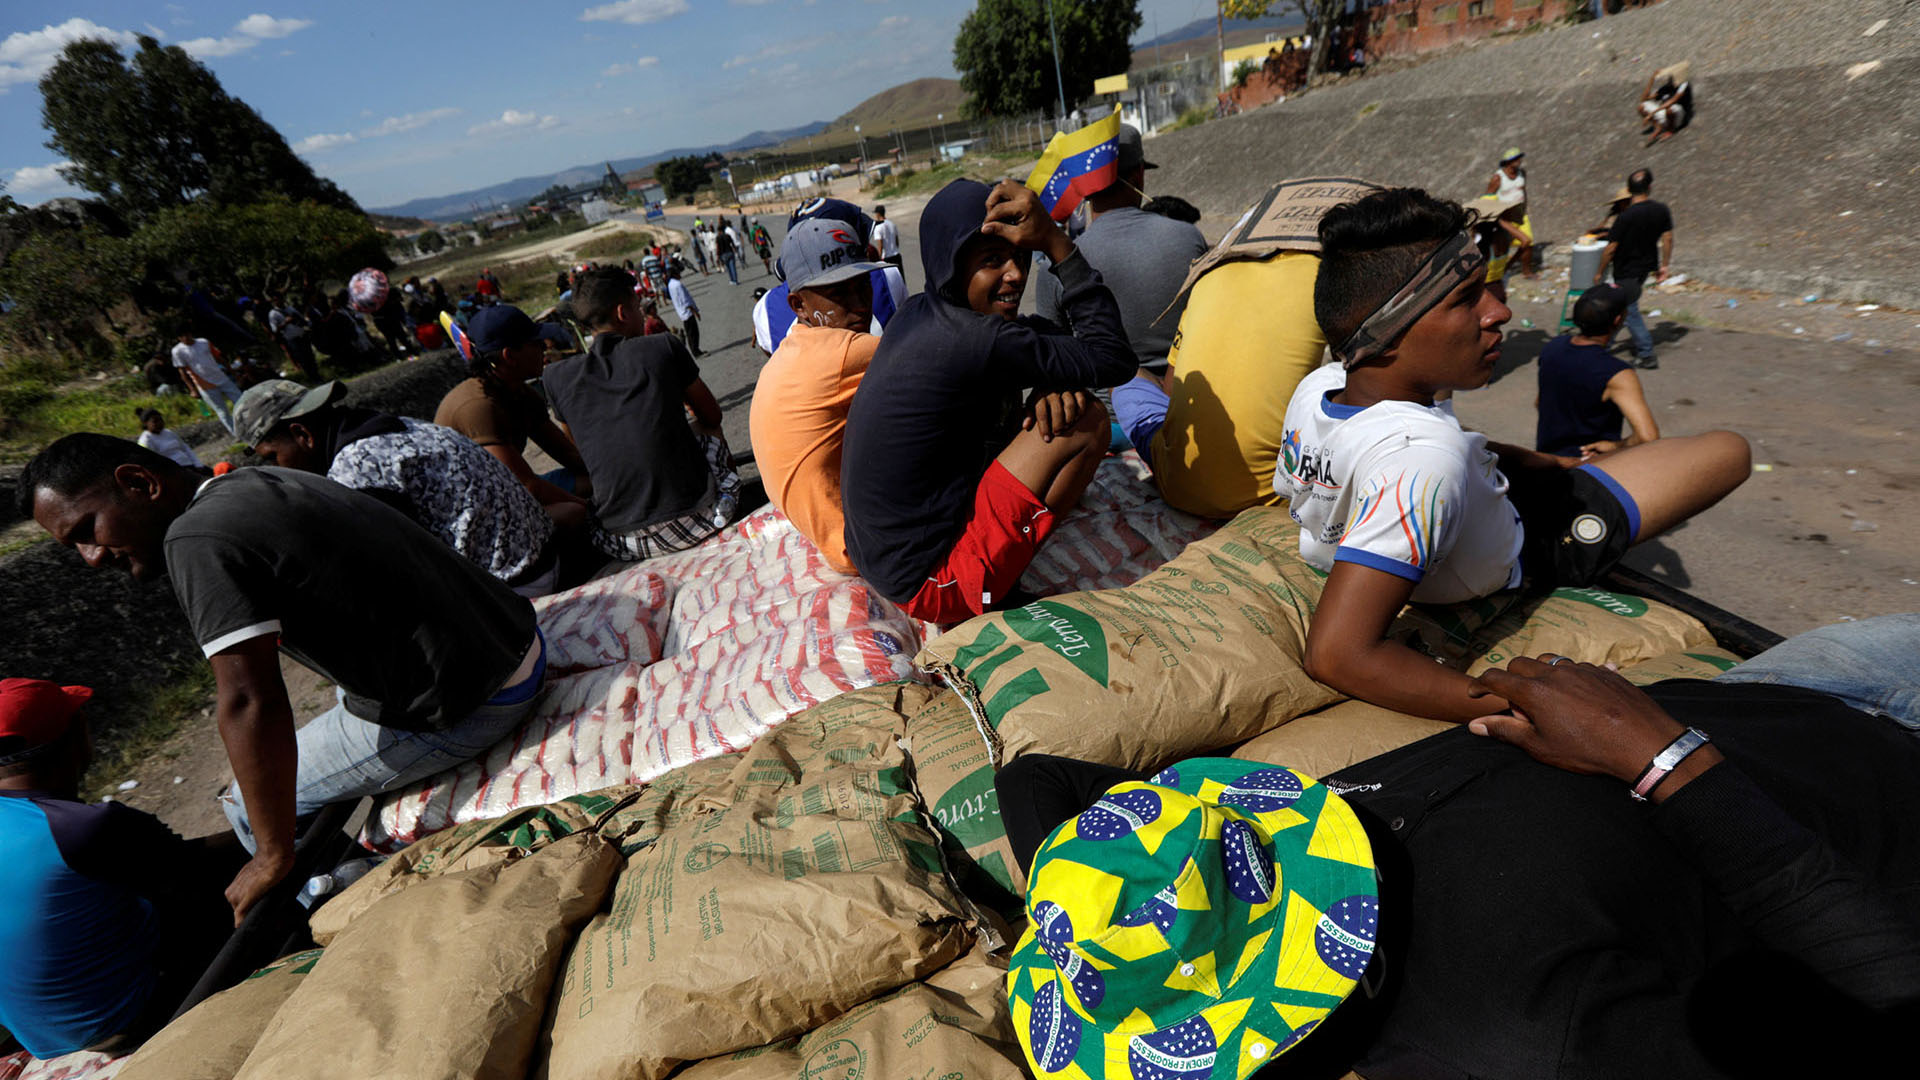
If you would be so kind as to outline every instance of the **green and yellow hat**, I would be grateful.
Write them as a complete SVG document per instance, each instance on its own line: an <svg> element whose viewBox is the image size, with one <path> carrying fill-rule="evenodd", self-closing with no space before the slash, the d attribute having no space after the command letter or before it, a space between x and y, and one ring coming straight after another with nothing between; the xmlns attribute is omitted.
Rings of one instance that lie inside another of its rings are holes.
<svg viewBox="0 0 1920 1080"><path fill-rule="evenodd" d="M1017 945L1007 977L1012 1019L1034 1077L1070 1080L1242 1080L1299 1041L1349 995L1370 961L1377 933L1377 885L1370 843L1350 806L1324 786L1297 771L1257 762L1204 758L1184 761L1143 782L1123 782L1048 837L1035 856L1027 891L1028 928Z"/></svg>

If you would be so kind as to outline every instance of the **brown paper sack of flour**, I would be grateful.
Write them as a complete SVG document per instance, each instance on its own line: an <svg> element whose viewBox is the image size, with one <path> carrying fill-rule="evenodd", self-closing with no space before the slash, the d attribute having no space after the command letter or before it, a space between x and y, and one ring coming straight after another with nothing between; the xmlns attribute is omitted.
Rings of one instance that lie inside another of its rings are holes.
<svg viewBox="0 0 1920 1080"><path fill-rule="evenodd" d="M1002 915L1013 915L1024 908L1024 873L1013 854L1000 813L995 782L996 770L973 715L960 696L948 690L908 720L905 744L915 788L940 828L943 850L954 881L969 898Z"/></svg>
<svg viewBox="0 0 1920 1080"><path fill-rule="evenodd" d="M1319 780L1357 762L1382 754L1459 725L1408 715L1365 702L1349 700L1301 717L1252 739L1235 751L1232 757L1291 767Z"/></svg>
<svg viewBox="0 0 1920 1080"><path fill-rule="evenodd" d="M253 973L240 983L206 999L150 1038L119 1070L116 1076L140 1080L232 1080L272 1019L322 955L319 949L293 954Z"/></svg>
<svg viewBox="0 0 1920 1080"><path fill-rule="evenodd" d="M560 960L571 932L598 910L623 861L618 849L595 832L561 838L531 854L427 880L381 900L338 935L268 1026L235 1080L337 1080L342 1077L405 1077L409 1080L518 1080L525 1076Z"/></svg>
<svg viewBox="0 0 1920 1080"><path fill-rule="evenodd" d="M1048 598L1020 608L976 618L930 642L916 660L964 696L985 728L999 765L1026 752L1042 752L1144 770L1237 743L1289 719L1339 699L1339 694L1307 677L1301 663L1306 632L1325 577L1298 558L1298 528L1283 509L1253 508L1129 587Z"/></svg>
<svg viewBox="0 0 1920 1080"><path fill-rule="evenodd" d="M1005 971L977 950L943 970L861 1006L801 1037L698 1063L677 1074L674 1080L877 1080L894 1077L921 1077L942 1080L1025 1080L1022 1054L1012 1027L1005 991Z"/></svg>
<svg viewBox="0 0 1920 1080"><path fill-rule="evenodd" d="M917 707L934 694L928 687L890 696L845 694L783 723L744 754L729 781L730 791L706 797L691 818L666 829L653 845L634 854L613 891L609 909L589 923L568 954L542 1044L543 1075L554 1080L653 1080L679 1065L799 1035L874 997L938 970L967 951L973 940L969 904L948 882L934 835L908 782L901 749L902 707Z"/></svg>

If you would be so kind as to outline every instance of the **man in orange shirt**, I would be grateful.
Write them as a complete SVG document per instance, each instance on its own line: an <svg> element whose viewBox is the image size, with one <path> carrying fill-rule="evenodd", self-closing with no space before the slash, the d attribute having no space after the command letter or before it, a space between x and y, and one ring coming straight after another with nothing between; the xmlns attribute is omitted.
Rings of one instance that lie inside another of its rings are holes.
<svg viewBox="0 0 1920 1080"><path fill-rule="evenodd" d="M756 459L771 501L821 552L827 562L842 573L855 573L844 544L841 490L841 455L848 410L880 340L871 333L872 295L869 273L883 266L867 260L867 248L847 225L827 218L801 222L788 233L780 254L780 268L789 287L787 301L795 316L795 323L760 374L750 409L750 433Z"/></svg>

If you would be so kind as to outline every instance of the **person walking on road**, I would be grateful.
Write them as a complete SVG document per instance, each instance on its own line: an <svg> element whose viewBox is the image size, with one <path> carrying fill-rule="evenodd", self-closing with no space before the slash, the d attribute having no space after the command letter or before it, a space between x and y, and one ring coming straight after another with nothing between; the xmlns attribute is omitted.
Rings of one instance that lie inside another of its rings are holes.
<svg viewBox="0 0 1920 1080"><path fill-rule="evenodd" d="M1658 368L1651 335L1640 309L1639 301L1647 276L1652 275L1658 284L1669 277L1673 243L1673 221L1668 206L1651 198L1652 172L1644 167L1628 176L1629 205L1614 221L1608 245L1602 253L1600 265L1591 284L1600 284L1611 266L1615 282L1628 291L1629 299L1625 321L1639 369Z"/></svg>
<svg viewBox="0 0 1920 1080"><path fill-rule="evenodd" d="M171 353L172 363L180 372L184 381L195 390L227 431L231 434L236 430L231 409L242 394L216 356L208 340L194 335L190 330L182 330Z"/></svg>
<svg viewBox="0 0 1920 1080"><path fill-rule="evenodd" d="M1511 147L1503 153L1498 169L1490 178L1484 194L1498 197L1504 204L1522 206L1520 218L1516 224L1525 237L1518 250L1513 253L1512 259L1519 264L1522 273L1531 276L1536 272L1535 257L1530 220L1524 209L1527 197L1527 178L1524 165L1525 154L1519 147Z"/></svg>
<svg viewBox="0 0 1920 1080"><path fill-rule="evenodd" d="M689 349L695 358L704 355L699 343L699 309L680 277L680 272L677 267L670 267L667 271L667 294L683 326ZM730 275L733 267L730 259L729 268Z"/></svg>
<svg viewBox="0 0 1920 1080"><path fill-rule="evenodd" d="M729 278L730 285L738 285L739 281L737 268L738 248L732 239L733 233L732 228L723 226L713 233L718 260L723 264Z"/></svg>
<svg viewBox="0 0 1920 1080"><path fill-rule="evenodd" d="M898 231L894 223L887 219L885 205L877 205L873 208L872 215L875 221L871 238L873 245L879 250L882 260L898 269L903 269L903 261L899 248Z"/></svg>

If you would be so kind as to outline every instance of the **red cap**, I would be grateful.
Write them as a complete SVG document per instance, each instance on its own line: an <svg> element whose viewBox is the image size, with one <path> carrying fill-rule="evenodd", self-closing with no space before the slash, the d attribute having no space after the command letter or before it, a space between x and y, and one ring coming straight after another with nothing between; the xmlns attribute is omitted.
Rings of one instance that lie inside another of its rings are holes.
<svg viewBox="0 0 1920 1080"><path fill-rule="evenodd" d="M50 681L22 678L0 679L0 737L12 736L24 738L30 747L46 745L64 734L72 717L94 694L90 688L79 686L62 687Z"/></svg>

